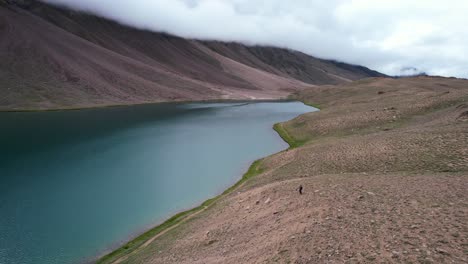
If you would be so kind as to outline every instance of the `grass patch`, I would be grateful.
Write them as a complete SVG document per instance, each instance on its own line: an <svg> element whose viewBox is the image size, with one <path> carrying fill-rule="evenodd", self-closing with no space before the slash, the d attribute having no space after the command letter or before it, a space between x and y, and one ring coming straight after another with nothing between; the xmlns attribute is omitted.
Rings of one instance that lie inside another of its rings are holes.
<svg viewBox="0 0 468 264"><path fill-rule="evenodd" d="M168 228L174 225L179 223L191 214L203 208L203 206L199 206L190 210L179 213L170 218L160 225L151 229L132 240L116 250L107 255L106 255L98 260L97 263L110 263L123 256L132 252L142 245L147 241L159 233Z"/></svg>
<svg viewBox="0 0 468 264"><path fill-rule="evenodd" d="M305 98L299 94L295 93L296 94L292 94L287 97L287 100L290 100L299 101L305 104L306 105L316 108L320 110L322 109L321 105L314 103L308 102L306 98Z"/></svg>
<svg viewBox="0 0 468 264"><path fill-rule="evenodd" d="M305 141L299 141L295 139L287 132L282 123L278 123L274 125L273 128L280 136L283 140L289 144L290 148L296 148L301 146L305 144Z"/></svg>
<svg viewBox="0 0 468 264"><path fill-rule="evenodd" d="M288 132L284 127L284 123L276 123L278 124L274 124L273 128L280 136L284 141L288 143L290 149L299 147L304 145L307 141L308 140L298 140L291 136ZM308 102L304 100L296 99L299 100L306 105L316 108L320 111L321 107L319 104L315 104Z"/></svg>
<svg viewBox="0 0 468 264"><path fill-rule="evenodd" d="M249 179L263 172L263 170L260 165L261 165L262 159L260 159L253 162L247 171L240 180L221 194L217 196L207 200L199 206L194 208L177 214L167 220L163 223L147 231L109 254L104 256L97 261L97 263L111 263L119 258L124 256L130 254L136 250L147 241L168 228L180 223L185 219L191 215L208 207L214 204L218 200L222 197L232 192L242 184Z"/></svg>
<svg viewBox="0 0 468 264"><path fill-rule="evenodd" d="M319 110L321 110L322 106L318 104L306 102L307 101L302 101L304 104L318 109Z"/></svg>

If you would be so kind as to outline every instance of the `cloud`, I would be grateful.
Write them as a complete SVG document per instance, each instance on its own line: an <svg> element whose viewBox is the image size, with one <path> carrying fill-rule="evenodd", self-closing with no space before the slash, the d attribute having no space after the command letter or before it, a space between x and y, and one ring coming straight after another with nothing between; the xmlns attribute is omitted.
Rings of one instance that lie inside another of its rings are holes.
<svg viewBox="0 0 468 264"><path fill-rule="evenodd" d="M465 12L468 8L468 1L464 0L441 1L437 0L327 0L297 0L293 1L277 0L88 0L43 0L46 2L63 5L79 10L87 11L134 27L171 33L182 37L242 42L248 44L271 45L299 50L314 56L363 65L391 75L404 73L406 69L413 67L428 74L468 78L468 17Z"/></svg>

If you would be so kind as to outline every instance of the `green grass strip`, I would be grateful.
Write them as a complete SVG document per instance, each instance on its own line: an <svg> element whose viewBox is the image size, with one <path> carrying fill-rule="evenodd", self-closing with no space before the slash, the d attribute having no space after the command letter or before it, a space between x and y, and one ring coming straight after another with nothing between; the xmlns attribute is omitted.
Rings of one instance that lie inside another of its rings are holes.
<svg viewBox="0 0 468 264"><path fill-rule="evenodd" d="M305 142L295 140L291 135L287 132L282 123L278 123L274 125L273 128L280 136L283 140L289 144L290 148L290 149L302 146Z"/></svg>
<svg viewBox="0 0 468 264"><path fill-rule="evenodd" d="M111 263L119 258L129 254L136 250L147 241L167 229L182 222L185 219L191 215L212 205L222 197L232 192L249 179L263 172L261 166L262 158L253 162L247 171L239 181L219 195L207 200L197 207L177 214L167 220L163 223L151 229L132 240L109 254L102 257L96 262L101 264L106 263ZM306 142L297 141L287 132L282 123L278 123L273 126L273 128L280 136L283 140L289 144L290 148L295 148L303 145ZM306 104L318 108L318 106L307 103Z"/></svg>
<svg viewBox="0 0 468 264"><path fill-rule="evenodd" d="M233 191L246 181L251 178L263 172L260 166L262 159L254 161L242 178L232 186L226 190L221 194L217 196L207 200L199 206L194 208L177 214L170 218L160 225L157 226L140 235L124 245L109 254L104 256L97 261L97 263L111 263L119 258L129 254L136 250L147 241L165 230L181 222L185 219L191 215L212 205L223 196L227 195Z"/></svg>

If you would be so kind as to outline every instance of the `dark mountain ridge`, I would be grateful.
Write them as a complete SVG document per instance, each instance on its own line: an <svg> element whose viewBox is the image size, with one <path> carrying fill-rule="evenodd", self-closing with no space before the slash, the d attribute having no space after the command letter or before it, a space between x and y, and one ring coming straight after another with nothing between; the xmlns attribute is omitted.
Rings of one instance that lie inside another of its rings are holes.
<svg viewBox="0 0 468 264"><path fill-rule="evenodd" d="M188 39L132 28L104 18L31 0L16 1L0 0L0 34L2 41L0 45L0 110L54 109L171 101L230 99L276 99L285 97L292 92L316 85L342 83L364 78L384 75L367 68L328 60L318 59L300 52L280 48L244 45L239 43L229 43Z"/></svg>

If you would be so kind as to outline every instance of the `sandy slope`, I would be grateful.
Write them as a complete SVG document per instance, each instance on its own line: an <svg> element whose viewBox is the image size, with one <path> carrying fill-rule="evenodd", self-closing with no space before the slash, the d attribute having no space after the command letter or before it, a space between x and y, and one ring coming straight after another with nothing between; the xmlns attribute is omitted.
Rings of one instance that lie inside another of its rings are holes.
<svg viewBox="0 0 468 264"><path fill-rule="evenodd" d="M290 135L304 145L266 158L260 164L261 173L233 192L179 226L163 234L135 254L130 254L122 263L366 263L467 263L468 213L468 80L422 77L407 79L371 79L345 85L309 89L299 94L299 99L320 104L322 111L303 115L282 125ZM304 194L300 196L296 190L299 185L304 185Z"/></svg>
<svg viewBox="0 0 468 264"><path fill-rule="evenodd" d="M322 60L294 51L268 47L248 47L240 44L190 40L164 34L134 29L94 16L58 8L32 0L18 1L0 0L0 9L0 110L25 109L43 109L66 108L167 101L219 99L275 99L285 97L292 91L296 91L319 84L335 84L381 74L362 67Z"/></svg>

